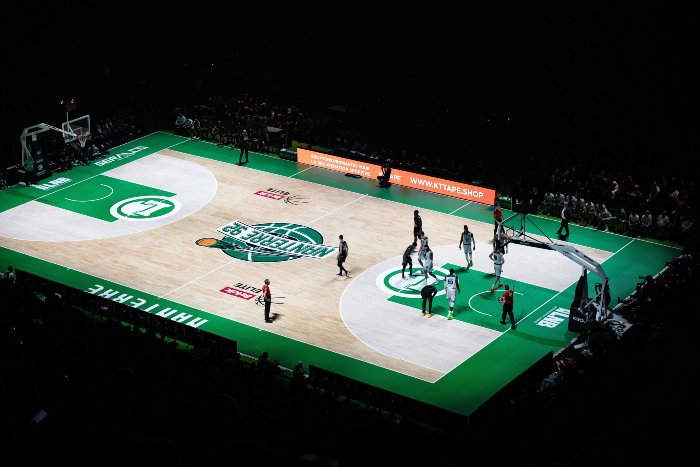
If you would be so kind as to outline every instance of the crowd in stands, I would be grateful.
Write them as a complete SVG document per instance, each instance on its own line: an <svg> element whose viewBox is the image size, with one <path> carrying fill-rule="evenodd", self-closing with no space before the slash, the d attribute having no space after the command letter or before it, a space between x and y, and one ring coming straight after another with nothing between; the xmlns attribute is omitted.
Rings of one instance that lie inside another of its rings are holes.
<svg viewBox="0 0 700 467"><path fill-rule="evenodd" d="M333 150L336 155L349 157L357 160L379 164L389 163L395 167L402 166L406 169L458 180L483 175L484 171L480 158L476 160L473 165L468 167L456 158L444 161L440 158L429 158L416 152L410 153L405 149L387 149L373 139L372 135L364 136L343 125L338 125L326 115L300 111L295 105L287 105L256 97L245 96L241 98L216 96L206 100L204 104L194 106L193 110L181 109L175 121L175 133L197 139L214 142L220 146L233 148L240 142L243 129L249 134L250 149L256 151L278 152L280 148L291 147L292 140L310 147L319 147Z"/></svg>
<svg viewBox="0 0 700 467"><path fill-rule="evenodd" d="M219 96L207 100L204 105L196 105L190 112L186 107L179 112L175 122L175 134L188 136L195 140L214 142L221 147L227 147L231 149L240 145L244 138L243 133L247 136L249 148L254 151L278 152L292 142L286 139L290 131L295 128L299 114L295 107L284 109L278 104L273 105L266 101L256 98L226 98Z"/></svg>
<svg viewBox="0 0 700 467"><path fill-rule="evenodd" d="M575 222L583 226L592 226L604 231L609 231L632 237L666 239L685 245L695 227L693 206L697 204L698 193L693 182L678 180L648 169L635 171L615 170L612 161L609 168L599 170L589 167L583 160L569 168L556 164L547 165L541 164L528 171L522 182L537 199L539 213L559 218L564 208L569 208Z"/></svg>

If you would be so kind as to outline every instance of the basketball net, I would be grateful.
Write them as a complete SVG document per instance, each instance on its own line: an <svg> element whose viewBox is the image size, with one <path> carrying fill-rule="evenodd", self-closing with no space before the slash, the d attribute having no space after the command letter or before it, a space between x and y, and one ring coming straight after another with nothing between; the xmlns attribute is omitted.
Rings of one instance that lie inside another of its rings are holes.
<svg viewBox="0 0 700 467"><path fill-rule="evenodd" d="M88 136L77 136L77 138L80 144L81 148L85 148L87 137Z"/></svg>

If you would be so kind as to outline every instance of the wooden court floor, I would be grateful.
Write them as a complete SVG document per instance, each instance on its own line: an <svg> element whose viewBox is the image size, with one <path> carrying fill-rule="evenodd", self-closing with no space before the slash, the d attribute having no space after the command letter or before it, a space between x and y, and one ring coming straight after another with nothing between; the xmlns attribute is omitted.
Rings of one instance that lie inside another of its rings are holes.
<svg viewBox="0 0 700 467"><path fill-rule="evenodd" d="M38 239L0 237L1 246L205 311L427 381L434 382L446 374L455 362L413 360L409 353L411 342L401 338L379 350L358 338L344 318L355 312L354 322L372 334L372 318L365 313L374 306L385 312L376 331L393 330L387 336L404 334L405 326L426 326L418 335L438 340L445 335L457 346L464 345L465 358L497 337L494 333L464 325L440 320L416 324L402 317L401 304L384 305L385 298L377 294L371 274L382 264L398 258L413 239L413 207L394 202L166 149L138 160L151 170L136 175L119 168L102 175L147 186L157 181L159 188L176 193L183 206L176 216L136 228L120 221L109 225L81 215L54 216L35 200L16 209L4 223L19 231L39 215L42 231L49 233ZM337 246L341 233L351 248L345 267L351 271L351 278L339 278L334 254L323 259L305 258L276 262L253 262L236 259L215 248L208 248L195 244L200 238L223 238L217 230L235 220L246 224L285 223L309 226L323 235L323 245ZM465 260L458 254L447 253L450 246L455 248L466 219L421 209L424 229L434 250L446 251L444 260L437 256L436 265ZM525 278L535 275L552 290L562 290L571 285L572 272L545 257L514 257L503 273ZM262 309L254 300L243 300L220 291L238 284L261 289L264 279L269 279L278 319L272 324L264 323ZM466 221L478 241L474 267L485 272L493 269L487 259L494 225L473 221ZM608 252L577 246L580 250L602 262L612 255ZM340 305L347 290L356 298L341 310ZM285 200L261 196L259 192L284 193ZM52 239L50 231L63 232ZM350 288L354 280L361 284ZM84 200L93 199L86 192Z"/></svg>

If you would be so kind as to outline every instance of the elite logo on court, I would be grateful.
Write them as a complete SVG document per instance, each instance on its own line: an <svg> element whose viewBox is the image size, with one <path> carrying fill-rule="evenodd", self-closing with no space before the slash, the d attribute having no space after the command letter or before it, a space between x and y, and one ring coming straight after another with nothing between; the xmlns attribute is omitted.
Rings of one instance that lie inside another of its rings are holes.
<svg viewBox="0 0 700 467"><path fill-rule="evenodd" d="M224 235L221 239L211 238L203 238L194 242L199 246L220 249L226 254L237 259L253 262L273 262L286 261L301 258L312 258L323 259L336 253L338 248L323 244L323 237L321 233L310 227L298 224L288 223L266 223L251 225L238 221L234 221L216 230Z"/></svg>
<svg viewBox="0 0 700 467"><path fill-rule="evenodd" d="M309 201L303 201L309 199L298 195L291 195L289 192L277 189L272 188L268 188L265 190L261 190L253 194L275 200L284 200L285 203L294 205L303 204L307 204Z"/></svg>
<svg viewBox="0 0 700 467"><path fill-rule="evenodd" d="M115 204L111 207L110 212L114 217L131 221L144 221L171 216L176 213L181 209L181 203L175 198L163 196L141 196L123 200Z"/></svg>

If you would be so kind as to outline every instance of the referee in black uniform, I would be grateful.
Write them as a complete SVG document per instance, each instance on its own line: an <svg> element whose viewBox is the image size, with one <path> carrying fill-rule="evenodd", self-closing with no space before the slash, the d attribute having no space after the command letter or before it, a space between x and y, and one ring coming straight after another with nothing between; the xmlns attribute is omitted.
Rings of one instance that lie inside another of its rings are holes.
<svg viewBox="0 0 700 467"><path fill-rule="evenodd" d="M569 209L568 203L564 202L564 206L561 212L561 216L562 220L559 230L555 233L561 235L562 229L566 230L565 238L569 236L569 229L568 225L569 221L572 217L570 207Z"/></svg>
<svg viewBox="0 0 700 467"><path fill-rule="evenodd" d="M437 295L437 289L432 285L428 285L421 290L422 304L422 316L426 316L425 315L426 302L429 302L429 307L428 316L429 318L433 316L432 309L432 302L435 295Z"/></svg>
<svg viewBox="0 0 700 467"><path fill-rule="evenodd" d="M249 137L246 130L244 128L243 130L239 138L240 138L240 149L239 164L237 165L242 165L242 157L245 151L246 158L246 161L244 162L248 163L248 145Z"/></svg>

